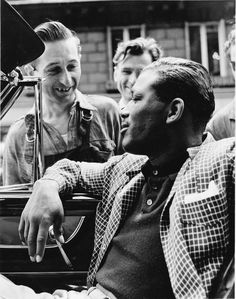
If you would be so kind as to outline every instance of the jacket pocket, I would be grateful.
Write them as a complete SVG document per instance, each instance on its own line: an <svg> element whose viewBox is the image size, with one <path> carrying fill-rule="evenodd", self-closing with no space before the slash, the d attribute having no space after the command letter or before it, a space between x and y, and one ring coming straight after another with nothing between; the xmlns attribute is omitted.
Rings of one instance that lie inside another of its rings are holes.
<svg viewBox="0 0 236 299"><path fill-rule="evenodd" d="M202 199L195 202L181 204L181 230L186 242L190 254L195 261L202 264L207 257L213 254L217 256L220 252L222 253L227 246L229 233L229 224L227 200L224 192L220 191L217 195Z"/></svg>
<svg viewBox="0 0 236 299"><path fill-rule="evenodd" d="M186 202L181 205L181 220L183 224L188 224L204 226L208 226L208 225L212 226L216 225L227 216L228 207L225 192L220 190L217 195L210 196L193 202L187 203Z"/></svg>

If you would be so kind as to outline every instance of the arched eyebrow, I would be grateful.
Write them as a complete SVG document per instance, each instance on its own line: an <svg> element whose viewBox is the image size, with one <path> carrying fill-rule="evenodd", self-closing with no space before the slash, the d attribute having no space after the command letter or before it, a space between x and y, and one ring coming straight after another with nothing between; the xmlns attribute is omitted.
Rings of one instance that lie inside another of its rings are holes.
<svg viewBox="0 0 236 299"><path fill-rule="evenodd" d="M58 62L51 62L53 63L49 63L45 68L48 68L53 67L58 65Z"/></svg>
<svg viewBox="0 0 236 299"><path fill-rule="evenodd" d="M79 63L79 61L75 59L70 60L68 63L80 64Z"/></svg>

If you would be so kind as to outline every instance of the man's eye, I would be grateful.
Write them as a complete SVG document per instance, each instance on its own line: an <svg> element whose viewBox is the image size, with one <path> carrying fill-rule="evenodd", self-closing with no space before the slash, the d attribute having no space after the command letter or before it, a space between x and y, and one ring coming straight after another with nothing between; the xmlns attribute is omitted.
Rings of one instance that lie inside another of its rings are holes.
<svg viewBox="0 0 236 299"><path fill-rule="evenodd" d="M141 100L141 97L133 96L132 99L133 102L136 102Z"/></svg>
<svg viewBox="0 0 236 299"><path fill-rule="evenodd" d="M47 72L50 74L56 74L60 72L62 70L58 67L54 67L56 68L49 69Z"/></svg>
<svg viewBox="0 0 236 299"><path fill-rule="evenodd" d="M71 71L77 68L79 66L77 65L68 65L67 69L69 70L67 71Z"/></svg>
<svg viewBox="0 0 236 299"><path fill-rule="evenodd" d="M131 71L129 70L123 70L122 73L126 75L130 75L131 73Z"/></svg>

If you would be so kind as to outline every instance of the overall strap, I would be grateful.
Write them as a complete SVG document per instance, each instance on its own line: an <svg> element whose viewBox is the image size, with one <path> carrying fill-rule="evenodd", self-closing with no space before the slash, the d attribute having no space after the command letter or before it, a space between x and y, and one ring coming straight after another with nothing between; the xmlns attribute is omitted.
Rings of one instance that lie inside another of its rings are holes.
<svg viewBox="0 0 236 299"><path fill-rule="evenodd" d="M83 138L82 139L82 147L83 147L89 144L90 130L91 121L93 117L93 112L90 110L81 108L78 102L78 106L76 110L78 122L77 121L78 126L78 130L77 130L79 137Z"/></svg>

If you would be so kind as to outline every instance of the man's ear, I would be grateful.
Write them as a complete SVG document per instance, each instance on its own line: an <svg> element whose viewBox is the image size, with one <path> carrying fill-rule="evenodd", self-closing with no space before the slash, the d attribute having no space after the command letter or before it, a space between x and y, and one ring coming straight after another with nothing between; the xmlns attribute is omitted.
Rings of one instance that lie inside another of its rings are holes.
<svg viewBox="0 0 236 299"><path fill-rule="evenodd" d="M34 76L35 74L35 68L32 64L28 64L23 66L24 72L27 76Z"/></svg>
<svg viewBox="0 0 236 299"><path fill-rule="evenodd" d="M180 98L176 98L171 101L171 102L168 106L168 112L166 120L167 125L168 124L170 124L179 120L180 120L183 114L184 110L184 101Z"/></svg>
<svg viewBox="0 0 236 299"><path fill-rule="evenodd" d="M118 74L117 76L118 69L117 71L117 66L114 66L113 75L114 81L117 82L117 78Z"/></svg>

